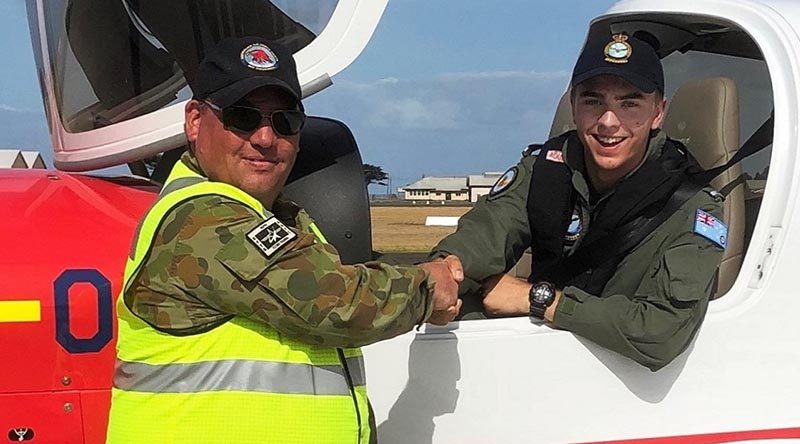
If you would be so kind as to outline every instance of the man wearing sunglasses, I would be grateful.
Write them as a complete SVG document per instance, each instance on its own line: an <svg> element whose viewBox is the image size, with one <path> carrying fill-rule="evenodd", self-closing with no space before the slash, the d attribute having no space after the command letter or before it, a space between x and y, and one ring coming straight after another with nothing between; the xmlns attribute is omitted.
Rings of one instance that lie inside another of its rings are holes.
<svg viewBox="0 0 800 444"><path fill-rule="evenodd" d="M571 82L571 102L576 129L525 151L523 159L503 175L486 197L461 219L458 230L435 247L431 257L459 256L465 267L461 293L473 292L481 295L484 312L494 316L529 316L535 321L547 321L630 358L655 372L686 349L702 322L726 242L726 228L721 218L722 206L716 192L691 180L698 167L680 143L667 138L659 129L665 113L664 77L659 57L649 42L624 34L591 35L576 63ZM530 276L525 280L505 274L530 246L533 255Z"/></svg>
<svg viewBox="0 0 800 444"><path fill-rule="evenodd" d="M295 204L281 198L281 192L294 163L305 118L293 55L277 43L249 37L224 39L208 51L192 82L194 97L185 107L185 132L191 147L174 167L158 199L140 224L125 272L124 290L118 301L119 335L108 443L127 442L247 443L284 442L332 443L374 441L373 420L366 397L364 367L359 347L401 334L426 321L444 325L458 313L457 282L463 278L457 258L446 258L419 266L391 266L379 263L343 265L334 247L328 244L311 217Z"/></svg>

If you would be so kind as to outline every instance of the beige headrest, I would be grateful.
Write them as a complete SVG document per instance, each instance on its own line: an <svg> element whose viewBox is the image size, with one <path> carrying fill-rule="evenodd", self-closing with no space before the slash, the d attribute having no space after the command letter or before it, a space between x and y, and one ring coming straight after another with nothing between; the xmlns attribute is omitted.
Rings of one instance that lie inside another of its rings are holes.
<svg viewBox="0 0 800 444"><path fill-rule="evenodd" d="M570 97L570 90L568 89L560 99L551 127L548 139L555 137L571 130L575 129L572 113Z"/></svg>
<svg viewBox="0 0 800 444"><path fill-rule="evenodd" d="M681 86L670 101L663 128L669 137L684 143L705 170L726 163L739 149L739 114L737 89L733 80L723 77L689 80Z"/></svg>

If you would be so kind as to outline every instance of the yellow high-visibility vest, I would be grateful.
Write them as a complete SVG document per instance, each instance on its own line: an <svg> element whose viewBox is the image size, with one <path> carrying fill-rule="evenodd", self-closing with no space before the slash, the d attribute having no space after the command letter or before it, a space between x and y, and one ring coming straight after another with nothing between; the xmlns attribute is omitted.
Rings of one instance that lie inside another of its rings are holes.
<svg viewBox="0 0 800 444"><path fill-rule="evenodd" d="M112 401L107 439L109 444L124 443L194 444L211 443L296 443L367 444L371 434L362 354L359 349L341 349L308 345L281 334L268 325L239 316L207 332L184 336L174 336L155 329L132 313L125 304L123 295L144 262L160 223L176 205L192 197L211 194L221 195L245 204L260 214L265 215L264 207L250 195L230 185L210 181L195 173L179 161L173 169L160 196L139 226L125 270L123 290L117 301L118 325L117 359L112 390Z"/></svg>

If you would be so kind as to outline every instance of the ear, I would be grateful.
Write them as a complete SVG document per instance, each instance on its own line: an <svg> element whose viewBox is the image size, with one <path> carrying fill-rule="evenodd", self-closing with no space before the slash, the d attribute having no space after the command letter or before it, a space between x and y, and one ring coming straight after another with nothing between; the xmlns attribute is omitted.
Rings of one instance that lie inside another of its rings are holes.
<svg viewBox="0 0 800 444"><path fill-rule="evenodd" d="M656 115L651 126L651 130L654 130L660 128L663 122L665 116L666 106L666 99L660 99L657 105Z"/></svg>
<svg viewBox="0 0 800 444"><path fill-rule="evenodd" d="M193 99L193 100L188 101L185 107L185 112L184 131L187 139L190 143L194 143L198 137L201 120L202 118L201 113L203 105L198 101Z"/></svg>

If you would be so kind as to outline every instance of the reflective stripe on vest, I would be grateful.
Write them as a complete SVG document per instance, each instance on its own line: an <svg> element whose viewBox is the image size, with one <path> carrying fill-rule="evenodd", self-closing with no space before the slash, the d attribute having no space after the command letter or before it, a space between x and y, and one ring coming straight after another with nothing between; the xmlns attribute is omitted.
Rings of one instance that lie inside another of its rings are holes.
<svg viewBox="0 0 800 444"><path fill-rule="evenodd" d="M243 360L230 360L180 364L156 365L118 360L115 371L114 387L124 390L131 391L169 393L189 393L230 390L292 394L327 395L339 395L350 396L350 391L342 366L338 365L324 365L316 366L305 364ZM354 385L365 385L363 357L348 357L347 363ZM173 381L181 381L175 385Z"/></svg>
<svg viewBox="0 0 800 444"><path fill-rule="evenodd" d="M117 302L119 324L118 354L113 384L108 442L189 442L198 443L225 442L229 438L237 442L281 442L290 435L294 442L336 443L368 443L370 434L363 359L359 349L345 349L342 359L335 348L308 345L279 333L267 324L238 316L212 330L195 335L173 336L152 328L129 311L121 294ZM175 166L158 199L139 226L124 275L123 295L147 259L153 241L164 219L176 206L189 199L210 194L227 197L245 205L264 217L270 215L259 202L238 188L223 183L211 182L195 173L180 161ZM218 430L235 430L235 438L208 432ZM309 228L322 243L325 238L315 225Z"/></svg>
<svg viewBox="0 0 800 444"><path fill-rule="evenodd" d="M315 223L312 222L309 226L309 228L316 237L323 243L327 243L326 239Z"/></svg>

